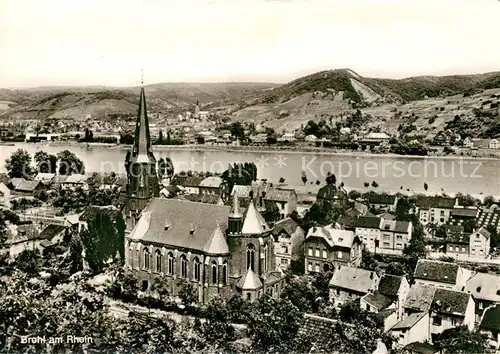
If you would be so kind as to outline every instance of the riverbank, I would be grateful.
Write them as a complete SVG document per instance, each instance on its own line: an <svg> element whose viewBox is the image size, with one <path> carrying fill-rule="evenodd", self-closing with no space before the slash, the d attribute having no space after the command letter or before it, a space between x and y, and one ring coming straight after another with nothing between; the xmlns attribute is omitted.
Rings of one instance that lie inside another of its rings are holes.
<svg viewBox="0 0 500 354"><path fill-rule="evenodd" d="M377 153L339 149L324 148L311 146L248 146L223 146L209 145L187 144L185 145L154 145L153 149L159 151L193 151L208 152L213 151L236 152L259 152L265 154L274 154L278 152L285 154L303 154L312 155L335 156L364 157L387 158L424 159L450 159L496 161L500 160L500 150L497 157L450 155L427 155L423 156L411 155L402 155L390 153ZM81 148L96 149L102 148L129 151L133 145L121 144L96 143L60 142L54 141L49 143L32 143L39 146L48 145L77 146Z"/></svg>

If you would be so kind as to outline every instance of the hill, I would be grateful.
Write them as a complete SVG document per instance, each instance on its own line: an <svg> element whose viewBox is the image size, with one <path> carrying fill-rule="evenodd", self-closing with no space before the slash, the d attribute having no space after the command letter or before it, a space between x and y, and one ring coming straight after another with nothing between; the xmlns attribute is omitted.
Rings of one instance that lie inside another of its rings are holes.
<svg viewBox="0 0 500 354"><path fill-rule="evenodd" d="M17 90L0 89L0 101L9 101L9 106L5 105L1 117L11 117L28 119L35 118L58 118L69 117L77 119L83 119L89 114L95 117L117 114L124 115L136 115L139 87L128 87L122 88L99 86L87 86L85 87L40 87ZM144 87L148 96L148 109L152 112L167 112L171 110L181 110L191 106L199 100L203 108L213 107L246 100L259 95L264 91L274 88L279 85L264 83L160 83L146 86Z"/></svg>
<svg viewBox="0 0 500 354"><path fill-rule="evenodd" d="M333 124L340 122L351 110L360 109L368 118L364 128L380 129L396 134L401 125L413 125L422 135L431 136L448 127L446 123L461 115L462 127L468 127L464 133L474 136L483 136L485 131L497 129L498 119L495 108L498 97L489 97L498 93L494 88L500 88L500 72L473 75L433 76L426 76L396 79L366 78L349 69L340 69L320 72L303 77L264 93L261 97L248 101L245 107L232 113L235 121L250 121L282 131L294 131L311 120L317 121L324 119ZM479 125L471 122L482 115L486 117ZM478 113L477 109L494 109L485 113ZM493 106L482 104L488 100L493 101Z"/></svg>

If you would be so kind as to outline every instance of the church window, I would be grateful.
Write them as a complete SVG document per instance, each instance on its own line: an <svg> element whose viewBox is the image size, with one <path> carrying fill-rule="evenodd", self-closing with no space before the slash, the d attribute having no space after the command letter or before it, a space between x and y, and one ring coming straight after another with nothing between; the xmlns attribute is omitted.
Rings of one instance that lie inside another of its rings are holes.
<svg viewBox="0 0 500 354"><path fill-rule="evenodd" d="M214 261L212 263L212 284L217 284L217 263L218 262Z"/></svg>
<svg viewBox="0 0 500 354"><path fill-rule="evenodd" d="M264 260L264 272L267 272L268 268L268 246L267 244L263 246Z"/></svg>
<svg viewBox="0 0 500 354"><path fill-rule="evenodd" d="M251 268L253 272L254 270L254 264L255 252L255 248L253 244L248 244L247 247L247 269Z"/></svg>
<svg viewBox="0 0 500 354"><path fill-rule="evenodd" d="M162 255L160 251L158 249L155 254L156 256L156 270L157 272L161 272L162 270Z"/></svg>
<svg viewBox="0 0 500 354"><path fill-rule="evenodd" d="M228 280L227 261L224 261L222 269L222 281L223 285L227 285Z"/></svg>
<svg viewBox="0 0 500 354"><path fill-rule="evenodd" d="M150 254L148 249L146 248L144 248L143 253L143 269L150 269Z"/></svg>
<svg viewBox="0 0 500 354"><path fill-rule="evenodd" d="M182 255L180 261L181 273L181 277L183 278L187 278L187 266L188 262L187 261L186 256Z"/></svg>
<svg viewBox="0 0 500 354"><path fill-rule="evenodd" d="M196 257L194 260L194 278L196 281L200 281L201 277L201 264L198 258Z"/></svg>
<svg viewBox="0 0 500 354"><path fill-rule="evenodd" d="M167 259L168 257L168 273L169 275L173 275L174 271L174 257L172 253L169 253Z"/></svg>

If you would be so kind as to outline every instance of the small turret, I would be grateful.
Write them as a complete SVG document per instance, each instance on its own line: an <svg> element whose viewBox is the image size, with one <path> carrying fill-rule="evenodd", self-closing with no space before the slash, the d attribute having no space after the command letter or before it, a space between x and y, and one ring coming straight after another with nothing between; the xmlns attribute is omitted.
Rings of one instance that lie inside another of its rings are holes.
<svg viewBox="0 0 500 354"><path fill-rule="evenodd" d="M229 235L239 235L241 232L243 216L240 210L239 203L239 199L237 195L237 193L236 192L233 198L233 207L228 220Z"/></svg>

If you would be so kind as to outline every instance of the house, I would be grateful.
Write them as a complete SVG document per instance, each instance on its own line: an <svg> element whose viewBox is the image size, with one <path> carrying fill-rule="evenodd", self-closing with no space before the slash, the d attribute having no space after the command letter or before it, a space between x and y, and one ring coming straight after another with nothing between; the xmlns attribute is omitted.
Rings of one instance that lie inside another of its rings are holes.
<svg viewBox="0 0 500 354"><path fill-rule="evenodd" d="M15 194L25 196L31 196L36 192L43 190L47 190L44 184L40 181L29 180L21 179L18 184L16 180L15 190L14 188L14 190Z"/></svg>
<svg viewBox="0 0 500 354"><path fill-rule="evenodd" d="M9 251L10 257L14 257L26 249L34 249L39 247L40 240L39 233L37 229L34 224L25 224L17 226L10 223L7 227L7 237L6 244Z"/></svg>
<svg viewBox="0 0 500 354"><path fill-rule="evenodd" d="M399 322L391 328L390 333L396 338L398 347L405 347L411 343L420 342L426 342L429 338L430 327L429 314L428 312L416 312L411 314L407 317Z"/></svg>
<svg viewBox="0 0 500 354"><path fill-rule="evenodd" d="M358 141L368 143L376 143L389 142L389 141L391 137L385 133L381 132L382 133L375 132L371 132L367 134L364 137Z"/></svg>
<svg viewBox="0 0 500 354"><path fill-rule="evenodd" d="M464 256L469 257L470 251L469 245L470 241L470 234L466 234L463 232L454 232L450 230L450 232L446 234L445 251L448 254L455 257Z"/></svg>
<svg viewBox="0 0 500 354"><path fill-rule="evenodd" d="M397 312L397 318L400 319L403 317L403 305L406 298L410 290L410 286L405 276L400 276L385 274L381 279L378 286L378 291L383 295L387 297L393 301L395 305Z"/></svg>
<svg viewBox="0 0 500 354"><path fill-rule="evenodd" d="M380 227L380 248L385 249L396 250L402 252L408 245L411 239L413 226L411 222L392 220L384 220L383 218Z"/></svg>
<svg viewBox="0 0 500 354"><path fill-rule="evenodd" d="M472 148L474 145L472 139L469 137L465 137L463 141L463 146L468 148Z"/></svg>
<svg viewBox="0 0 500 354"><path fill-rule="evenodd" d="M473 298L470 294L463 292L438 288L435 292L431 305L430 314L430 323L431 321L430 331L432 339L437 335L448 329L464 325L471 331L473 330L475 319L474 311L475 307Z"/></svg>
<svg viewBox="0 0 500 354"><path fill-rule="evenodd" d="M361 258L361 248L362 242L352 231L335 229L333 225L329 225L324 227L313 227L308 231L304 245L305 257L305 273L308 274L314 272L330 271L340 265L360 266Z"/></svg>
<svg viewBox="0 0 500 354"><path fill-rule="evenodd" d="M297 210L297 195L295 189L275 188L267 188L262 194L264 201L274 202L278 207L281 220L287 217Z"/></svg>
<svg viewBox="0 0 500 354"><path fill-rule="evenodd" d="M0 206L2 206L6 207L10 209L11 207L11 191L9 187L5 184L2 182L0 182Z"/></svg>
<svg viewBox="0 0 500 354"><path fill-rule="evenodd" d="M62 242L66 233L68 229L65 225L52 224L48 224L40 233L39 237L41 240L40 245L41 251L47 250L52 248L56 245Z"/></svg>
<svg viewBox="0 0 500 354"><path fill-rule="evenodd" d="M71 174L73 175L68 175L65 179L61 184L61 188L66 189L70 189L81 188L84 190L88 190L89 187L87 181L88 177L86 175L82 174Z"/></svg>
<svg viewBox="0 0 500 354"><path fill-rule="evenodd" d="M216 195L224 198L227 197L228 191L228 184L220 177L216 176L212 176L204 179L198 185L200 195Z"/></svg>
<svg viewBox="0 0 500 354"><path fill-rule="evenodd" d="M182 190L175 185L166 185L160 192L160 197L168 198L172 198L176 196Z"/></svg>
<svg viewBox="0 0 500 354"><path fill-rule="evenodd" d="M34 178L35 181L39 181L43 183L47 186L50 186L53 182L56 175L55 173L38 173Z"/></svg>
<svg viewBox="0 0 500 354"><path fill-rule="evenodd" d="M485 310L484 314L481 319L479 327L480 332L487 335L490 348L495 349L500 349L500 304L496 304L489 307Z"/></svg>
<svg viewBox="0 0 500 354"><path fill-rule="evenodd" d="M189 194L200 194L199 184L206 178L204 176L192 175L194 176L189 176L185 174L176 174L171 181L171 185L175 185L186 193Z"/></svg>
<svg viewBox="0 0 500 354"><path fill-rule="evenodd" d="M366 193L363 197L367 202L370 208L380 211L390 211L394 212L396 208L398 198L394 195L383 194L371 193Z"/></svg>
<svg viewBox="0 0 500 354"><path fill-rule="evenodd" d="M349 203L347 195L343 189L337 188L334 184L328 183L319 189L316 197L316 201L323 204L326 203L333 205L338 204L347 207Z"/></svg>
<svg viewBox="0 0 500 354"><path fill-rule="evenodd" d="M456 198L450 198L438 196L418 196L416 199L417 214L418 213L420 222L424 225L430 223L441 224L445 224L449 221L452 211L458 202Z"/></svg>
<svg viewBox="0 0 500 354"><path fill-rule="evenodd" d="M473 297L475 302L476 308L475 307L476 322L480 322L485 309L491 305L500 304L500 276L495 274L481 273L478 272L468 279L465 286L465 292L470 293Z"/></svg>
<svg viewBox="0 0 500 354"><path fill-rule="evenodd" d="M476 219L478 212L478 208L474 207L454 207L451 212L449 222L452 224L458 225L462 225L467 221Z"/></svg>
<svg viewBox="0 0 500 354"><path fill-rule="evenodd" d="M329 283L330 293L330 299L336 306L340 306L349 301L355 300L375 291L377 289L380 278L375 272L359 268L346 266L340 266L334 273Z"/></svg>
<svg viewBox="0 0 500 354"><path fill-rule="evenodd" d="M305 141L308 142L312 143L317 141L318 139L315 135L311 134L305 137Z"/></svg>
<svg viewBox="0 0 500 354"><path fill-rule="evenodd" d="M490 252L490 243L491 235L489 231L485 227L481 227L470 235L470 245L469 243L470 251L470 257L483 258L487 258Z"/></svg>
<svg viewBox="0 0 500 354"><path fill-rule="evenodd" d="M465 286L466 282L470 277L470 271L461 267L455 263L444 262L435 260L419 259L414 272L414 280L415 284L428 285L443 288L458 290L462 290Z"/></svg>
<svg viewBox="0 0 500 354"><path fill-rule="evenodd" d="M98 174L96 173L89 177L86 182L89 186L89 187L102 189L107 190L124 187L127 182L126 177L117 175L115 173L107 174Z"/></svg>
<svg viewBox="0 0 500 354"><path fill-rule="evenodd" d="M367 250L373 253L376 253L376 251L380 246L380 234L381 236L380 226L383 220L378 217L360 216L354 221L355 233L363 242Z"/></svg>
<svg viewBox="0 0 500 354"><path fill-rule="evenodd" d="M274 226L272 233L274 240L274 249L276 264L276 268L285 269L289 267L292 261L298 259L302 254L303 256L304 248L305 234L303 229L293 220L289 218L277 222Z"/></svg>
<svg viewBox="0 0 500 354"><path fill-rule="evenodd" d="M491 139L489 143L489 148L492 149L500 149L500 140L498 139Z"/></svg>

